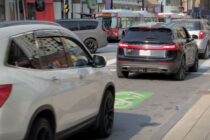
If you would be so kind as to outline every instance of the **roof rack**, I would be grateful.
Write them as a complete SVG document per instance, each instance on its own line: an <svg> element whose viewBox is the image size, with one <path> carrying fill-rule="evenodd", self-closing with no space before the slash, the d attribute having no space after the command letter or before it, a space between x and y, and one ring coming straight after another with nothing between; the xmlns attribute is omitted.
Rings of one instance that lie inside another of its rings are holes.
<svg viewBox="0 0 210 140"><path fill-rule="evenodd" d="M38 20L21 20L19 21L1 21L0 24L0 28L13 26L22 25L38 24L53 25L55 25L60 26L60 25L54 22L44 21L40 20L36 21Z"/></svg>

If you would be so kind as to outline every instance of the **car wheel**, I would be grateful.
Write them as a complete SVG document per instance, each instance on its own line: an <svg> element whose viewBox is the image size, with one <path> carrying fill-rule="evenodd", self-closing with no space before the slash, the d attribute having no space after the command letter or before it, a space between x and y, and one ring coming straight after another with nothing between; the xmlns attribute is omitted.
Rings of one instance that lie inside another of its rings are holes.
<svg viewBox="0 0 210 140"><path fill-rule="evenodd" d="M119 69L117 69L117 74L118 78L128 78L129 74L129 72L127 71L122 71Z"/></svg>
<svg viewBox="0 0 210 140"><path fill-rule="evenodd" d="M96 40L92 39L88 39L84 41L84 43L88 49L89 49L91 53L95 53L96 52L98 48L98 44L97 44Z"/></svg>
<svg viewBox="0 0 210 140"><path fill-rule="evenodd" d="M96 130L95 131L98 137L102 138L106 138L106 137L110 136L110 135L112 131L114 119L114 97L111 91L109 90L107 90L105 94L105 97L103 99L98 117L98 126Z"/></svg>
<svg viewBox="0 0 210 140"><path fill-rule="evenodd" d="M185 79L186 73L186 66L185 59L183 56L180 67L177 73L174 74L174 79L179 80L180 81Z"/></svg>
<svg viewBox="0 0 210 140"><path fill-rule="evenodd" d="M209 50L210 44L208 43L205 50L204 55L203 53L201 57L204 59L208 59L209 57Z"/></svg>
<svg viewBox="0 0 210 140"><path fill-rule="evenodd" d="M33 126L32 125L32 129L29 137L30 140L54 140L54 135L51 127L49 123L49 121L44 118L38 118L35 122Z"/></svg>
<svg viewBox="0 0 210 140"><path fill-rule="evenodd" d="M192 72L197 72L199 67L199 59L198 52L195 57L195 59L194 63L192 67L190 67L189 71Z"/></svg>

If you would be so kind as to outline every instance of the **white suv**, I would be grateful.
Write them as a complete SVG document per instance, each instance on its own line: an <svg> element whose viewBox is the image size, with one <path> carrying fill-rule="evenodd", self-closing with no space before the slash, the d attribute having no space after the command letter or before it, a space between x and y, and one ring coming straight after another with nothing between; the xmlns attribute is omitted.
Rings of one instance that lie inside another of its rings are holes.
<svg viewBox="0 0 210 140"><path fill-rule="evenodd" d="M0 140L54 140L73 133L83 128L91 127L100 137L108 137L111 133L113 125L114 115L114 106L115 88L113 82L112 76L107 68L105 67L106 63L103 57L95 55L91 56L89 52L75 34L64 28L51 23L39 22L15 22L13 23L1 23L0 26L0 88Z"/></svg>

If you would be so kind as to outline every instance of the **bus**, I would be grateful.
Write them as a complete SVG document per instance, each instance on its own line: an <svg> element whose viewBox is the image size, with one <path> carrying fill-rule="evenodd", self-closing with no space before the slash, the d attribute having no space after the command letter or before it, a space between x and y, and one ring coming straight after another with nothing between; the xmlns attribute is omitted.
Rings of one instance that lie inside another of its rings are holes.
<svg viewBox="0 0 210 140"><path fill-rule="evenodd" d="M108 40L115 40L117 41L121 39L122 38L122 34L123 30L127 28L136 24L139 24L142 20L143 16L139 13L134 12L130 10L127 10L117 9L115 10L102 10L102 12L95 15L96 19L97 19L102 22L103 27L108 36Z"/></svg>
<svg viewBox="0 0 210 140"><path fill-rule="evenodd" d="M184 19L188 18L188 19L192 17L188 15L187 15L184 13L172 13L168 12L170 13L158 13L158 16L157 14L159 22L169 23L173 20L177 19L181 19L186 18Z"/></svg>
<svg viewBox="0 0 210 140"><path fill-rule="evenodd" d="M156 14L147 12L148 11L134 11L134 13L138 13L142 15L143 19L141 22L141 23L145 23L158 22L158 16Z"/></svg>

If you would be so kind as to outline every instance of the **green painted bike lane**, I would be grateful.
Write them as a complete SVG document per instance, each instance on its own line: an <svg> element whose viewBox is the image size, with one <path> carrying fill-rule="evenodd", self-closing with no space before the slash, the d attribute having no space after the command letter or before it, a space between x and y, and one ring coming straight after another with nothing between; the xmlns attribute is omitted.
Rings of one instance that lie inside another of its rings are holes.
<svg viewBox="0 0 210 140"><path fill-rule="evenodd" d="M121 91L116 93L115 102L115 109L131 109L143 102L143 101L148 99L153 96L153 93L149 92L141 92L125 91Z"/></svg>

